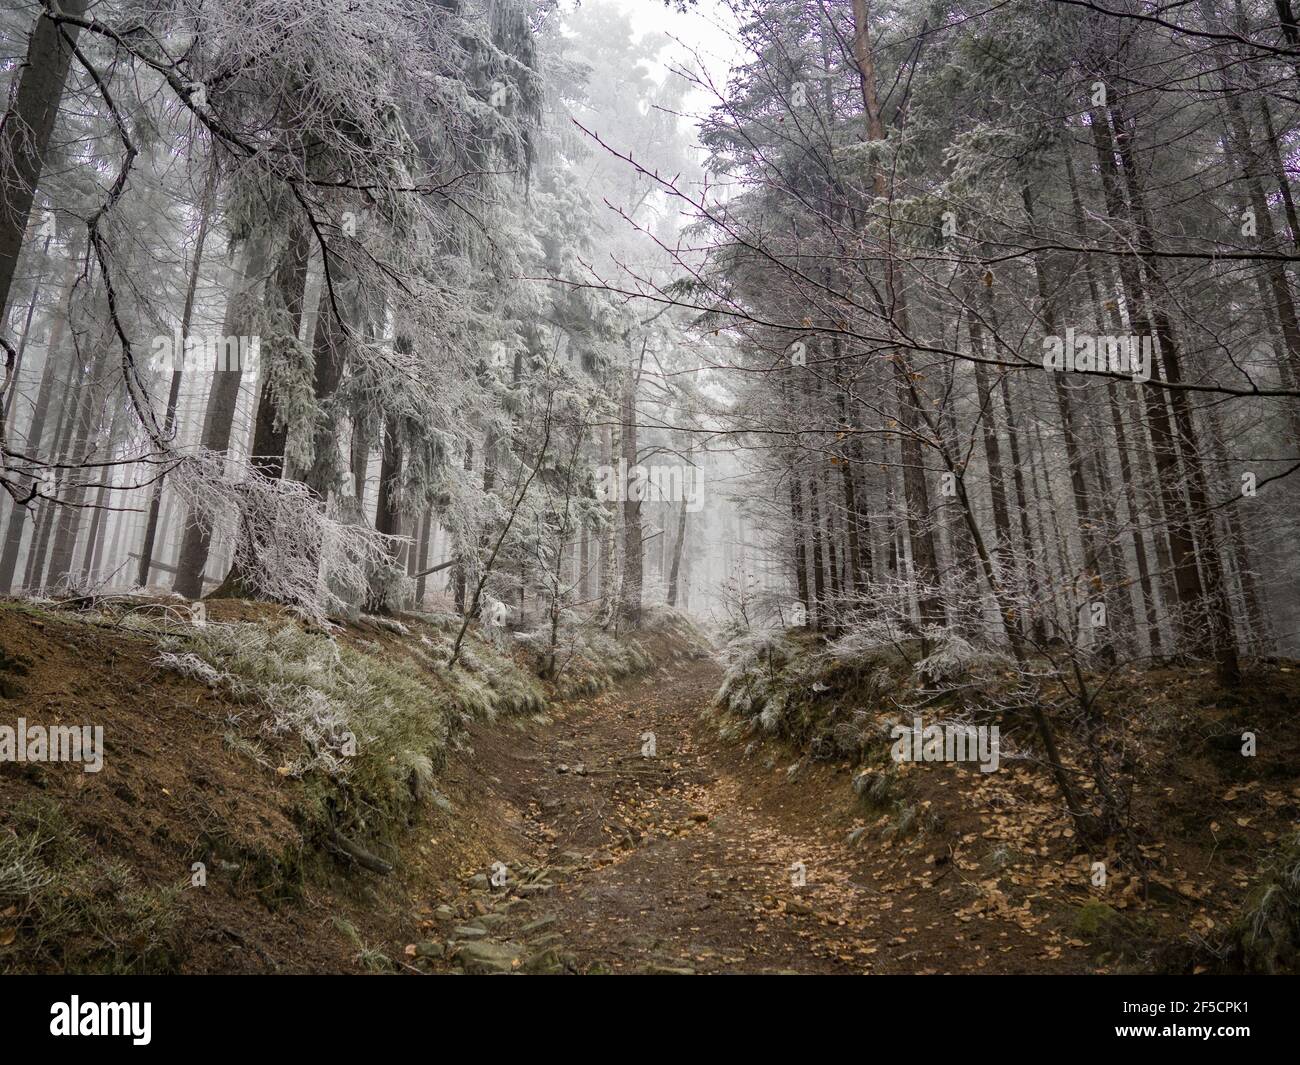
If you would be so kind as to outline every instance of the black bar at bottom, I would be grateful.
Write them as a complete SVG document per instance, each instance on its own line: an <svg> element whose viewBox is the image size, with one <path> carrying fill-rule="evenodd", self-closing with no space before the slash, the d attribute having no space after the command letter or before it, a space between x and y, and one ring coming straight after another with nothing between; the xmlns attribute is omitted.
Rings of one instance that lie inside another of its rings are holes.
<svg viewBox="0 0 1300 1065"><path fill-rule="evenodd" d="M506 986L486 990L477 981L448 977L433 986L426 977L194 977L10 977L0 980L0 1042L12 1062L20 1049L91 1051L113 1044L125 1052L216 1050L337 1054L352 1043L380 1053L427 1047L434 1055L469 1052L479 1042L485 1053L515 1053L510 1044L527 1031L534 1040L580 1038L570 1049L579 1054L600 1028L652 1042L659 1037L684 1050L683 1039L711 1042L761 1037L769 1053L787 1041L792 1053L808 1053L843 1025L831 1019L848 1004L823 986L801 1003L797 989L746 987L739 995L760 998L774 1008L758 1031L745 1030L756 1019L749 1009L732 1010L709 992L643 978L634 989L607 980L556 999L533 986L512 996ZM1233 1052L1234 1044L1288 1043L1299 984L1290 978L1026 977L875 977L850 992L854 1006L839 1019L866 1021L859 1038L891 1032L927 1049L1010 1043L1040 1048L1156 1044L1202 1045L1217 1055Z"/></svg>

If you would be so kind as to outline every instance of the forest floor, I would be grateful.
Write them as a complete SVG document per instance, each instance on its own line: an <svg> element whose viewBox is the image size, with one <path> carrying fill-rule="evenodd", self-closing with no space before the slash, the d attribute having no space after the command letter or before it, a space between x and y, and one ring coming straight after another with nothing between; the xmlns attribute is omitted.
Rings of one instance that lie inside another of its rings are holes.
<svg viewBox="0 0 1300 1065"><path fill-rule="evenodd" d="M389 874L380 876L324 849L304 814L304 785L279 768L290 756L284 741L257 738L255 713L210 685L159 667L154 639L97 616L7 602L0 611L4 724L102 722L107 738L103 772L85 773L75 764L0 763L0 887L25 874L33 887L0 898L0 971L538 973L1029 973L1206 970L1197 944L1215 940L1254 888L1259 860L1293 832L1300 809L1300 739L1291 723L1300 701L1300 670L1273 669L1232 703L1198 672L1134 675L1131 699L1154 707L1151 774L1138 782L1151 880L1145 895L1132 877L1099 895L1043 767L1020 759L987 776L968 769L913 767L901 801L873 809L856 795L849 761L819 761L781 740L737 737L737 718L713 706L723 676L718 665L679 637L653 634L642 643L642 672L580 697L551 693L547 706L470 718L451 734L433 792L389 815L366 814ZM367 626L341 633L368 661L392 663L424 638ZM228 621L257 626L280 615L252 603L213 606ZM1259 759L1243 759L1234 751L1245 720L1268 742ZM206 885L190 879L195 857L209 864ZM907 810L920 828L898 830Z"/></svg>
<svg viewBox="0 0 1300 1065"><path fill-rule="evenodd" d="M447 958L468 971L744 973L1096 972L1083 950L1084 942L1029 927L1014 913L965 913L971 898L948 854L911 854L848 845L846 835L861 818L845 766L809 765L792 782L785 762L724 741L703 713L717 691L722 673L710 660L683 668L661 669L611 691L560 707L553 718L514 729L475 729L474 756L459 762L449 781L469 804L500 803L495 822L513 836L515 858L500 886L470 872L465 891L438 907L420 907L419 918L430 939L406 948L423 959ZM643 755L646 733L654 734L655 755ZM427 968L445 969L447 961L427 960Z"/></svg>

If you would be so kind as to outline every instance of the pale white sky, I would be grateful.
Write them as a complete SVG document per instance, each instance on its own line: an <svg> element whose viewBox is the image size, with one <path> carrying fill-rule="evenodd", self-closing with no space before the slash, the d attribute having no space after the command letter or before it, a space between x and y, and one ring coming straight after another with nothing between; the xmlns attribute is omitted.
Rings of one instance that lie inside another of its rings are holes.
<svg viewBox="0 0 1300 1065"><path fill-rule="evenodd" d="M684 13L679 13L660 0L582 0L586 4L610 4L628 13L638 33L657 32L676 38L681 44L675 43L663 53L661 69L652 72L661 80L669 67L687 64L691 61L692 49L697 52L701 61L719 86L724 86L732 62L739 54L734 38L735 21L727 4L721 0L699 0L694 8Z"/></svg>

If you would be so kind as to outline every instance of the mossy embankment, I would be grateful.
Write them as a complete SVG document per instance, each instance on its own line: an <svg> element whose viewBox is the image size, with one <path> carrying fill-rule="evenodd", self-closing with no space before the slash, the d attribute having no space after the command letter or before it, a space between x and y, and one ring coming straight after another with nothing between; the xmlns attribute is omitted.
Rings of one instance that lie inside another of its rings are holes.
<svg viewBox="0 0 1300 1065"><path fill-rule="evenodd" d="M453 758L464 757L467 725L545 713L553 702L703 649L703 637L680 615L652 611L644 630L616 640L597 628L568 632L560 677L542 680L540 655L515 633L472 629L456 667L447 666L459 619L427 614L362 619L330 631L312 628L278 607L240 601L212 602L201 626L180 601L117 597L65 606L12 600L0 603L0 646L3 650L0 726L102 726L102 768L33 759L0 763L0 972L360 971L398 968L374 943L387 943L417 881L460 876L461 855L479 844L487 819L450 799L444 777Z"/></svg>
<svg viewBox="0 0 1300 1065"><path fill-rule="evenodd" d="M1076 958L1080 971L1294 972L1300 964L1300 734L1293 725L1300 710L1300 664L1276 660L1253 663L1242 686L1231 691L1217 685L1210 667L1121 668L1075 674L1044 658L1021 672L999 654L952 638L923 649L917 640L878 644L853 634L834 641L797 630L745 635L727 649L728 670L712 710L720 732L770 767L786 765L791 786L846 787L823 767L848 768L858 812L846 832L855 850L870 857L882 881L943 880L957 922L993 912L1043 940L1044 960ZM998 727L1001 753L997 771L983 772L971 762L896 760L894 727L911 728L918 717L923 724ZM1052 779L1029 707L1034 701L1045 709L1068 773L1084 802L1096 806L1098 773L1124 814L1118 831L1083 843ZM1092 698L1090 718L1080 712L1079 682Z"/></svg>

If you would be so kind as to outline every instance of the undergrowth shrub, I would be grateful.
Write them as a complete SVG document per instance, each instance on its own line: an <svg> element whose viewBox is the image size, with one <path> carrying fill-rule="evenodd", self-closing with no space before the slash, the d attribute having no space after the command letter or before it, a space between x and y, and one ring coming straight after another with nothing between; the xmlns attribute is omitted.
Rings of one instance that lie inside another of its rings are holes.
<svg viewBox="0 0 1300 1065"><path fill-rule="evenodd" d="M174 971L179 963L176 942L180 885L146 886L124 863L97 857L53 800L38 796L15 805L0 828L0 914L0 927L7 926L13 934L11 942L0 942L0 971L65 971L96 974L136 974Z"/></svg>
<svg viewBox="0 0 1300 1065"><path fill-rule="evenodd" d="M473 718L491 718L500 711L539 707L542 699L534 681L509 660L480 648L449 673L445 670L446 649L440 636L404 640L400 651L371 642L355 648L342 640L287 624L211 624L183 636L164 636L158 662L166 668L203 681L254 712L231 714L239 726L247 715L267 737L287 741L288 754L276 772L303 781L305 819L335 827L368 820L362 810L381 812L371 830L385 825L432 792L433 777L443 766L454 729Z"/></svg>
<svg viewBox="0 0 1300 1065"><path fill-rule="evenodd" d="M741 635L729 643L724 653L727 669L714 706L749 721L751 729L807 749L814 761L846 758L857 763L871 756L882 738L873 716L885 706L886 698L908 671L907 661L892 647L873 643L869 652L854 641L822 647L812 635L777 632L754 632Z"/></svg>
<svg viewBox="0 0 1300 1065"><path fill-rule="evenodd" d="M1271 974L1300 972L1300 833L1295 833L1265 865L1260 881L1250 896L1240 916L1229 931L1227 953L1229 964L1249 972Z"/></svg>

